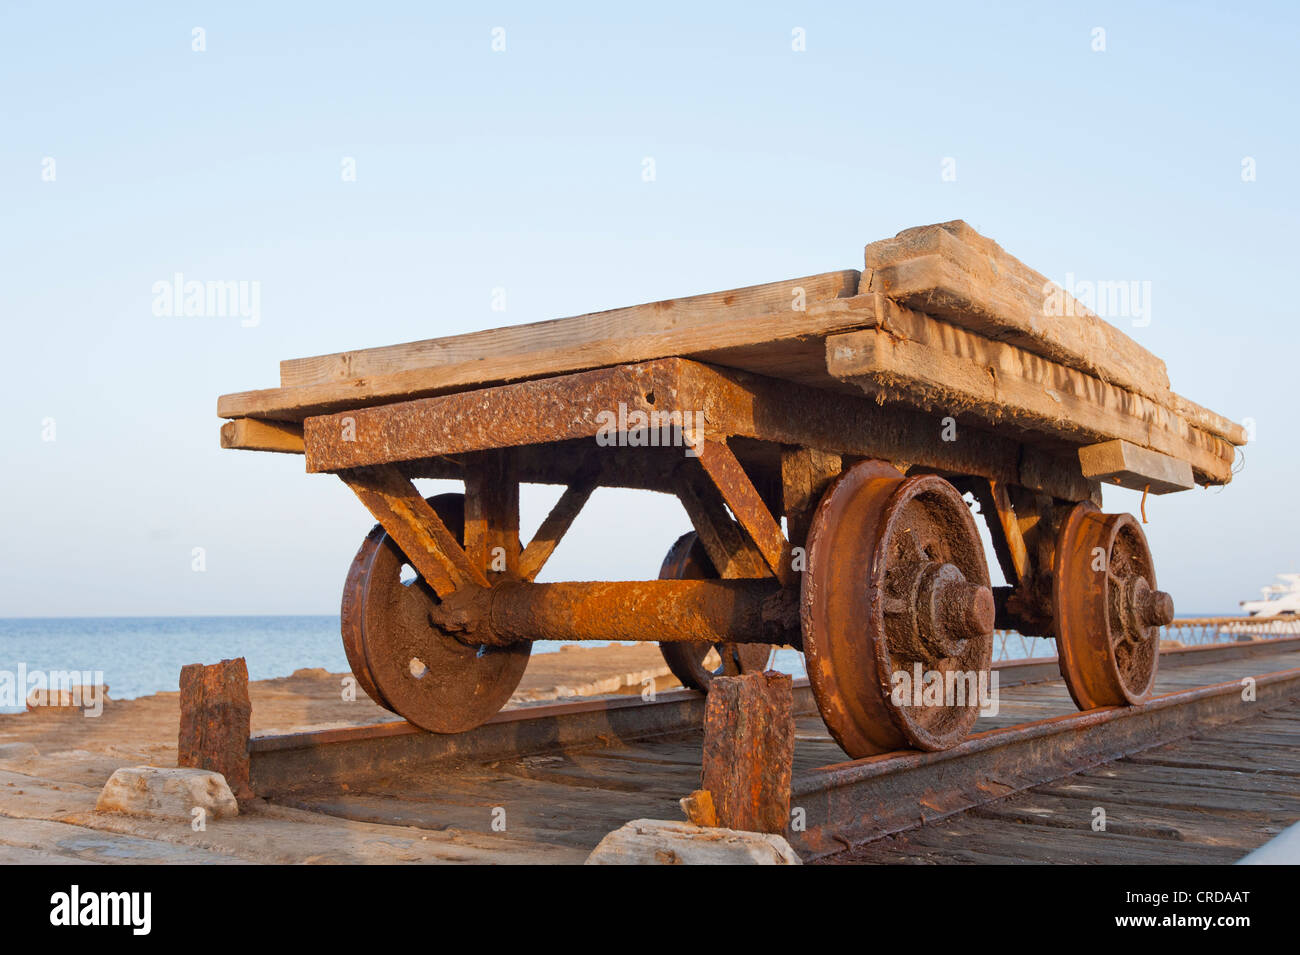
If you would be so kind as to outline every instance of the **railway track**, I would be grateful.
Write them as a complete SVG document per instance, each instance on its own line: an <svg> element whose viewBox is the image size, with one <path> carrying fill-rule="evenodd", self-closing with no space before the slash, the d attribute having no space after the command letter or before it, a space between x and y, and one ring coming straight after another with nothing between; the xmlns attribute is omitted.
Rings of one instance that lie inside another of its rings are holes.
<svg viewBox="0 0 1300 955"><path fill-rule="evenodd" d="M499 831L565 852L594 846L605 833L636 817L680 818L678 799L698 787L704 695L694 691L674 691L647 702L623 697L505 710L472 731L453 735L430 734L404 722L253 738L250 744L253 785L258 794L276 802L361 821L479 832ZM1054 781L1207 733L1246 733L1257 721L1300 701L1300 636L1192 647L1163 652L1155 696L1140 706L1076 710L1053 659L1009 661L996 665L1000 690L998 713L979 717L973 735L952 748L937 752L901 751L848 761L820 718L808 682L795 681L796 741L790 841L807 861L907 838L907 833L987 807ZM1223 780L1266 772L1277 787L1275 812L1254 820L1224 845L1204 846L1204 861L1223 861L1222 856L1266 841L1270 831L1300 818L1300 766L1290 763L1272 773L1243 747L1237 766L1218 765ZM1141 846L1138 862L1197 849L1196 840L1177 838L1179 806L1171 805L1164 847ZM1074 839L1090 828L1087 813L1048 830ZM1300 721L1269 728L1272 738L1293 725L1300 740ZM1168 775L1173 758L1151 763ZM1222 794L1208 786L1207 809Z"/></svg>

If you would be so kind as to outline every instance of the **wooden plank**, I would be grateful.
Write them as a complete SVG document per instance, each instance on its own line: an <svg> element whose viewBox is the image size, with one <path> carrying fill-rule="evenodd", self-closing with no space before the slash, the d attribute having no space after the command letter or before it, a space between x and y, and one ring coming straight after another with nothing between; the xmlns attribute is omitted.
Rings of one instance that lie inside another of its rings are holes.
<svg viewBox="0 0 1300 955"><path fill-rule="evenodd" d="M719 576L726 579L762 577L769 573L765 562L757 547L736 522L728 515L722 495L701 470L684 466L675 476L674 489L705 551Z"/></svg>
<svg viewBox="0 0 1300 955"><path fill-rule="evenodd" d="M581 348L588 351L591 367L661 356L644 354L629 359L622 344L649 336L686 331L706 332L721 325L748 321L759 316L788 316L823 302L856 294L860 272L848 269L741 288L526 324L389 346L283 361L280 367L282 387L299 387L471 362L482 363L484 356L515 359L525 356Z"/></svg>
<svg viewBox="0 0 1300 955"><path fill-rule="evenodd" d="M304 448L301 425L277 421L266 421L250 418L239 418L222 423L220 433L220 446L224 449L237 449L300 454L304 453Z"/></svg>
<svg viewBox="0 0 1300 955"><path fill-rule="evenodd" d="M226 418L252 417L299 422L306 417L369 405L437 395L466 389L557 375L664 357L725 354L734 348L751 355L747 348L780 355L790 344L832 332L875 323L874 298L868 296L833 300L810 306L806 310L760 315L727 323L640 333L633 329L623 338L546 349L519 355L483 354L454 363L402 369L384 374L223 395L218 400L218 416ZM818 347L815 372L819 381L826 378Z"/></svg>
<svg viewBox="0 0 1300 955"><path fill-rule="evenodd" d="M1155 401L1047 359L1015 345L995 341L891 303L881 303L876 311L887 318L881 327L827 336L827 369L832 376L855 383L870 393L983 423L1004 423L1074 444L1101 442L1118 438L1190 462L1202 483L1222 484L1230 481L1235 453L1229 442L1197 429Z"/></svg>
<svg viewBox="0 0 1300 955"><path fill-rule="evenodd" d="M1194 481L1191 466L1185 461L1137 446L1127 441L1117 439L1101 443L1081 447L1078 452L1083 474L1087 477L1109 484L1113 484L1136 490L1147 490L1154 495L1194 488Z"/></svg>
<svg viewBox="0 0 1300 955"><path fill-rule="evenodd" d="M1171 840L1202 845L1234 847L1243 855L1269 838L1269 823L1284 825L1295 817L1294 811L1288 812L1278 807L1270 819L1251 818L1248 814L1225 810L1212 813L1125 803L1122 791L1116 791L1100 801L1057 796L1031 791L971 810L973 817L1015 824L1043 825L1091 833L1097 807L1105 810L1105 834Z"/></svg>
<svg viewBox="0 0 1300 955"><path fill-rule="evenodd" d="M907 229L894 237L867 245L861 292L880 292L900 302L954 322L990 338L1011 341L1062 364L1127 389L1153 397L1170 386L1164 363L1068 295L1052 293L1049 281L961 220Z"/></svg>

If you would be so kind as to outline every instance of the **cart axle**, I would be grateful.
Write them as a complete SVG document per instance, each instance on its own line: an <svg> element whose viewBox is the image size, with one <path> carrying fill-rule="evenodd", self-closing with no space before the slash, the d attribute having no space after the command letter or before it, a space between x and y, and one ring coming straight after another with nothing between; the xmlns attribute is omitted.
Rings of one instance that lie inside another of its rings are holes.
<svg viewBox="0 0 1300 955"><path fill-rule="evenodd" d="M734 579L726 580L664 580L625 582L567 582L542 584L505 580L489 588L464 588L430 610L431 623L468 646L507 646L532 640L752 643L802 646L798 614L798 588L782 587L773 579Z"/></svg>

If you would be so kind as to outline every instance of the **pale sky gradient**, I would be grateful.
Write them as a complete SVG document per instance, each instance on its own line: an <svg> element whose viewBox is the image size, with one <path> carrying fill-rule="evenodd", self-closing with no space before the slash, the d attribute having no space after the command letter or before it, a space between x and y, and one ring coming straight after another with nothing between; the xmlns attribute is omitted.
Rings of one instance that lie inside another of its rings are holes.
<svg viewBox="0 0 1300 955"><path fill-rule="evenodd" d="M0 10L0 309L5 339L0 616L335 612L346 568L371 519L336 478L304 475L302 458L218 450L217 394L276 384L279 359L443 335L861 266L862 245L910 226L962 217L1048 277L1151 281L1152 323L1123 329L1166 361L1178 392L1258 429L1231 486L1152 499L1148 528L1160 579L1183 611L1229 611L1280 572L1300 569L1296 404L1297 358L1297 16L1295 4L814 4L796 3L588 5L304 4L221 3L77 4L7 2ZM600 493L548 569L550 579L649 577L686 520L668 497ZM178 272L195 279L260 281L262 319L155 317L150 288ZM558 490L525 495L525 524L535 526ZM1136 495L1108 490L1107 509L1136 509ZM357 182L340 180L343 157L356 158ZM506 314L490 310L493 288L507 290ZM957 181L940 181L943 157L956 159ZM192 548L206 548L206 572L191 571ZM1242 158L1254 157L1258 180L1242 182ZM191 51L193 27L206 30L206 52ZM654 157L658 180L642 181L642 158ZM807 51L791 51L793 28L806 30ZM496 26L505 27L506 52L491 51ZM1106 29L1106 51L1091 50L1096 26ZM43 421L53 418L57 440L42 441Z"/></svg>

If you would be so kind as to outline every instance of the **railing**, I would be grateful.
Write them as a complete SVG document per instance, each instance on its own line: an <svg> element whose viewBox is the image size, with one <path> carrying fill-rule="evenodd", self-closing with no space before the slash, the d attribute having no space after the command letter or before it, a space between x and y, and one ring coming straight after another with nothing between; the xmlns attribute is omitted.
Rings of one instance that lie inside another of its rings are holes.
<svg viewBox="0 0 1300 955"><path fill-rule="evenodd" d="M1180 643L1185 646L1197 646L1217 643L1247 641L1300 635L1300 616L1293 615L1270 618L1244 617L1213 617L1176 619L1168 626L1162 629L1161 639Z"/></svg>
<svg viewBox="0 0 1300 955"><path fill-rule="evenodd" d="M1161 629L1161 640L1167 645L1195 646L1266 639L1300 635L1300 615L1273 618L1227 617L1179 618ZM995 630L994 635L994 660L1025 659L1046 659L1056 656L1056 645L1054 639L1025 636L1014 630Z"/></svg>
<svg viewBox="0 0 1300 955"><path fill-rule="evenodd" d="M1056 656L1056 643L1054 639L1026 636L1014 630L1000 630L994 630L993 660L1030 659L1038 658L1049 659Z"/></svg>

